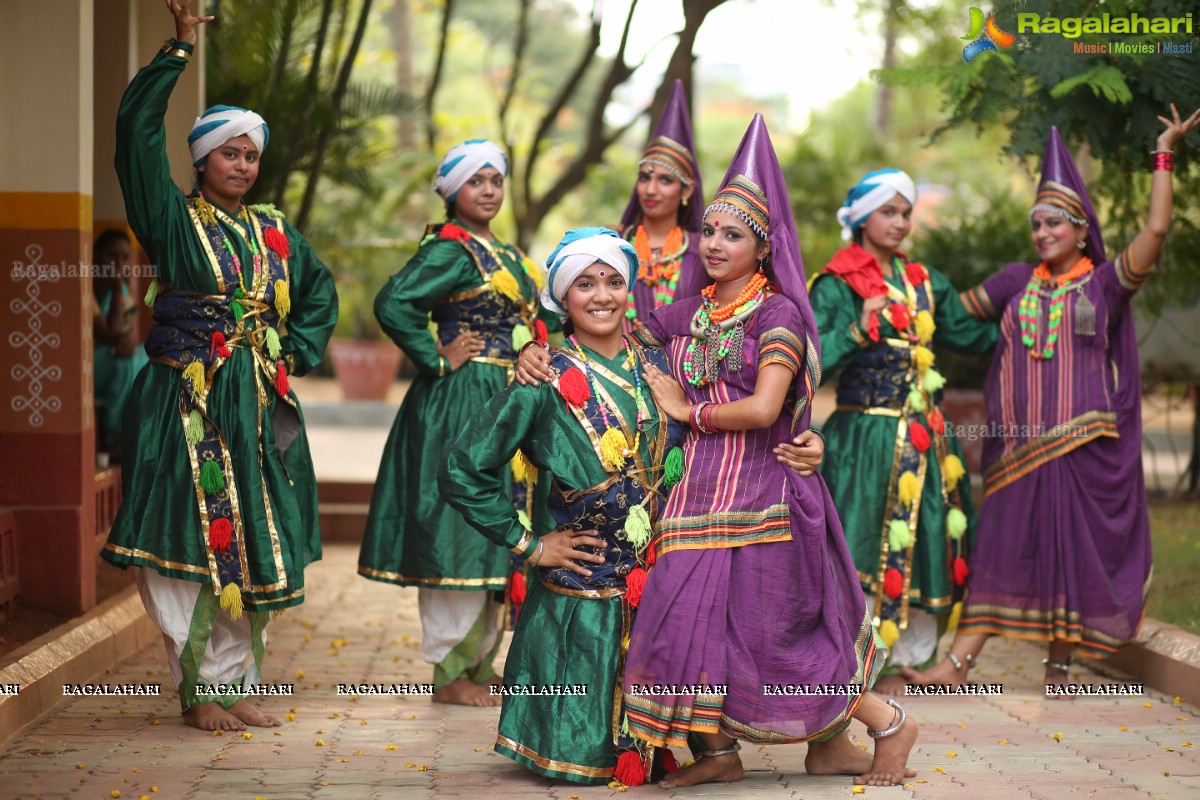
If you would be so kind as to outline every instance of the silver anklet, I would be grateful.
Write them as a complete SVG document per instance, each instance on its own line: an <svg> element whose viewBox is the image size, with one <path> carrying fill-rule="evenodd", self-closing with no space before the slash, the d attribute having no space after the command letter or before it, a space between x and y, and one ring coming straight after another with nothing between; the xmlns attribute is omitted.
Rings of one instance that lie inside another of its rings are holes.
<svg viewBox="0 0 1200 800"><path fill-rule="evenodd" d="M1069 674L1069 669L1071 665L1071 660L1069 657L1065 663L1050 660L1047 658L1042 661L1043 665L1064 673Z"/></svg>
<svg viewBox="0 0 1200 800"><path fill-rule="evenodd" d="M707 758L713 758L738 753L741 749L740 742L735 741L731 747L723 749L704 751L697 756L696 760Z"/></svg>
<svg viewBox="0 0 1200 800"><path fill-rule="evenodd" d="M962 671L964 668L963 662L951 651L947 651L946 658L950 661L957 671ZM970 670L975 667L975 660L973 655L968 653L964 657Z"/></svg>
<svg viewBox="0 0 1200 800"><path fill-rule="evenodd" d="M883 731L876 731L868 728L867 732L869 736L876 739L890 736L898 732L904 725L906 721L906 711L893 699L888 699L887 704L895 709L899 715L899 721Z"/></svg>

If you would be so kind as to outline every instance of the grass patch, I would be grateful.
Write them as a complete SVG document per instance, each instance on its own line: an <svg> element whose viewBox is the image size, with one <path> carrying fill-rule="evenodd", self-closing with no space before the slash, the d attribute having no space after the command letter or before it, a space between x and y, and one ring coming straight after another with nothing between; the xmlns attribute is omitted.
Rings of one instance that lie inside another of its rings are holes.
<svg viewBox="0 0 1200 800"><path fill-rule="evenodd" d="M1153 547L1153 574L1147 611L1148 616L1180 627L1194 634L1200 635L1200 528L1200 505L1194 502L1186 503L1155 502L1150 504L1150 518Z"/></svg>

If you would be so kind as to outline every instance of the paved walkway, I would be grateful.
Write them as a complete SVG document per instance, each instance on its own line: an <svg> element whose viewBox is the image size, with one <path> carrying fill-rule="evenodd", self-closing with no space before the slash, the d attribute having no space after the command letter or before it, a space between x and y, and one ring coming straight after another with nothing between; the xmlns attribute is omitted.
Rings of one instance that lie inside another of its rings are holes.
<svg viewBox="0 0 1200 800"><path fill-rule="evenodd" d="M355 577L356 548L340 544L326 549L326 559L309 569L307 603L272 622L265 681L296 684L296 697L263 699L262 705L277 715L294 714L280 729L251 729L250 734L210 735L182 726L162 647L154 646L132 655L101 682L164 682L161 698L70 698L49 718L17 735L0 756L0 798L121 798L320 800L482 797L492 800L588 800L619 795L607 787L581 787L539 779L492 751L498 710L438 706L422 698L337 697L336 683L428 682L432 671L419 658L415 589L403 590ZM985 652L976 680L1004 683L1004 696L983 698L908 698L905 707L923 723L921 737L910 763L920 774L903 787L864 789L862 797L932 800L1060 800L1064 798L1169 798L1180 800L1200 798L1199 709L1153 692L1136 698L1047 701L1037 694L1043 652L1029 645L995 640ZM824 799L858 797L848 779L810 777L803 773L803 745L744 749L747 778L740 784L677 790L671 797ZM656 787L639 787L622 796L663 797ZM1080 683L1110 680L1083 671ZM855 722L856 741L865 746L863 728Z"/></svg>

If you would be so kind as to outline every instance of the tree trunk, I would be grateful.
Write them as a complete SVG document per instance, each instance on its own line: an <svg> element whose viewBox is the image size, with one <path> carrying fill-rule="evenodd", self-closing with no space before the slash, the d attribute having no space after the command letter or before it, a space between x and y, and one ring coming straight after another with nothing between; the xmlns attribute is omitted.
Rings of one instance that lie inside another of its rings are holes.
<svg viewBox="0 0 1200 800"><path fill-rule="evenodd" d="M899 10L903 4L903 0L888 0L884 12L884 52L882 66L883 70L894 69L896 62L896 46L900 25ZM892 117L893 89L886 81L881 81L877 95L876 128L880 137L886 138L890 132Z"/></svg>
<svg viewBox="0 0 1200 800"><path fill-rule="evenodd" d="M331 98L331 114L329 122L320 132L300 212L297 218L296 227L303 231L312 208L323 165L324 157L340 119L342 107L351 72L365 33L366 26L373 0L363 0L353 37L342 63Z"/></svg>
<svg viewBox="0 0 1200 800"><path fill-rule="evenodd" d="M426 144L429 150L433 151L436 146L436 128L434 120L434 102L440 83L448 42L448 34L455 0L445 0L445 6L442 20L437 53L433 72L425 96L426 126Z"/></svg>
<svg viewBox="0 0 1200 800"><path fill-rule="evenodd" d="M413 97L415 88L412 53L412 17L409 0L395 0L393 8L392 23L392 45L397 57L396 77L398 90ZM397 145L402 152L415 149L416 135L412 117L406 113L398 116Z"/></svg>

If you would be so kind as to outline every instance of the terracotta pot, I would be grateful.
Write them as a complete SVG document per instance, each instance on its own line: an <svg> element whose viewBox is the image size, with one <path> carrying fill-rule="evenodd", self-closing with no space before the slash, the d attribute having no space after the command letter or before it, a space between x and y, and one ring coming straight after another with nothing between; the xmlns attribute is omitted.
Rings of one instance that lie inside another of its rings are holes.
<svg viewBox="0 0 1200 800"><path fill-rule="evenodd" d="M404 354L392 342L345 339L332 339L328 348L333 370L346 400L386 400L391 383L396 379Z"/></svg>

